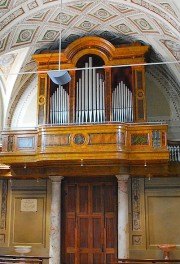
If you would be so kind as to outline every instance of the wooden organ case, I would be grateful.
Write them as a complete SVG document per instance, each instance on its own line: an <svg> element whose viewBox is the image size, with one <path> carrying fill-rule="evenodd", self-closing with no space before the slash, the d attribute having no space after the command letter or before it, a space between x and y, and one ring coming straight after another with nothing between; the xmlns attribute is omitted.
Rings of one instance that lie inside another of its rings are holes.
<svg viewBox="0 0 180 264"><path fill-rule="evenodd" d="M59 53L40 54L36 54L32 57L38 62L39 77L38 84L38 124L62 125L73 124L115 122L146 122L146 107L144 66L143 65L149 46L143 46L139 43L135 43L131 45L123 45L119 47L114 46L110 42L99 37L83 37L70 44L61 54L61 61L60 63L61 69L67 69L71 77L71 81L67 84L63 86L59 86L54 84L47 75L47 71L53 70L57 70L59 65Z"/></svg>
<svg viewBox="0 0 180 264"><path fill-rule="evenodd" d="M145 71L143 65L150 46L143 46L138 43L116 47L108 41L98 37L83 37L73 42L59 55L58 53L36 54L32 57L38 62L38 126L35 130L13 131L3 131L3 145L1 159L3 163L11 164L13 171L27 177L31 176L40 178L58 175L64 177L62 184L62 220L61 263L76 264L109 263L117 256L117 180L114 175L127 174L137 176L149 175L155 172L157 176L163 169L166 173L166 165L169 158L167 147L167 126L163 124L144 124L146 117ZM55 85L48 76L48 71L59 69L59 57L61 57L60 68L68 70L72 80L68 84L61 86ZM27 165L26 170L23 164Z"/></svg>

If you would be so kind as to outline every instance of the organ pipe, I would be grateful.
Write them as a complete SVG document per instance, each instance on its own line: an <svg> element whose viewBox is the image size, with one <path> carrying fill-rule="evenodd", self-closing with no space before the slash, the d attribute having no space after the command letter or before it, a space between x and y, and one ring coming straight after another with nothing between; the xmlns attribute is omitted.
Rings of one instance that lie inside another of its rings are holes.
<svg viewBox="0 0 180 264"><path fill-rule="evenodd" d="M89 57L89 61L85 63L85 70L82 70L81 74L81 78L79 78L76 84L76 123L99 122L97 123L105 121L105 113L104 92L104 77L98 73L97 74L96 69L92 69L92 57Z"/></svg>
<svg viewBox="0 0 180 264"><path fill-rule="evenodd" d="M64 86L59 86L50 98L50 123L53 124L64 124L68 123L68 116L69 108L68 110L69 100L69 96L67 92L63 87Z"/></svg>
<svg viewBox="0 0 180 264"><path fill-rule="evenodd" d="M115 88L112 94L112 119L113 121L124 122L132 122L133 120L133 112L132 97L132 93L125 84L121 81Z"/></svg>
<svg viewBox="0 0 180 264"><path fill-rule="evenodd" d="M93 62L92 57L89 57L89 61L85 63L85 69L81 71L81 74L79 78L76 83L76 117L75 122L80 124L89 122L100 123L105 122L105 85L104 76L97 71L93 66ZM119 122L133 122L133 115L132 94L131 90L121 81L120 81L113 90L112 95L112 121ZM64 124L68 123L69 103L69 96L67 92L63 87L64 86L59 86L50 98L50 124Z"/></svg>

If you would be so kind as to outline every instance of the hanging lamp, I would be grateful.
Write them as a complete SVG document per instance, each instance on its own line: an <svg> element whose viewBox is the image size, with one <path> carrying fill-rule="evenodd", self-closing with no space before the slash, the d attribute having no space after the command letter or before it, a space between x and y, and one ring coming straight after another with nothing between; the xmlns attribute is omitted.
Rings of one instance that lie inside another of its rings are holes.
<svg viewBox="0 0 180 264"><path fill-rule="evenodd" d="M57 70L51 70L47 72L48 75L52 81L53 82L58 85L62 85L66 84L71 81L71 76L69 74L67 70L61 70L60 66L61 62L61 22L62 6L62 0L61 0L61 4L60 17L60 31L59 48L59 69Z"/></svg>

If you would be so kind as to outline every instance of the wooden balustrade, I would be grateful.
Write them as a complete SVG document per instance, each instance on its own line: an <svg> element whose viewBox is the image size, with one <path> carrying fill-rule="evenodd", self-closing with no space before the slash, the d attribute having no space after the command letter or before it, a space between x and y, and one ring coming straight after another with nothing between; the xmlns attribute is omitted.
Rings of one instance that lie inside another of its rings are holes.
<svg viewBox="0 0 180 264"><path fill-rule="evenodd" d="M41 126L33 130L18 130L2 131L2 151L0 154L0 161L6 163L12 164L38 162L64 161L87 160L95 161L99 160L128 162L147 161L158 161L160 162L169 160L169 152L167 148L167 125L163 124L140 124L110 123L105 124L83 125L51 126Z"/></svg>

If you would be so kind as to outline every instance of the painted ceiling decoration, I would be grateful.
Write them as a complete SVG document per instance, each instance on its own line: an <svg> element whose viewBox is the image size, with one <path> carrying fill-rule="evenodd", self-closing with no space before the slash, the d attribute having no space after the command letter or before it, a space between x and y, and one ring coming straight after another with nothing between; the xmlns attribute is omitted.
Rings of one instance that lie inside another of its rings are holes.
<svg viewBox="0 0 180 264"><path fill-rule="evenodd" d="M0 77L5 86L0 85L1 90L8 90L7 83L11 75L7 73L26 72L36 71L36 64L32 60L32 54L36 53L43 52L47 49L51 52L57 48L60 34L60 19L62 27L62 47L65 48L73 41L83 36L97 35L106 39L116 45L137 41L150 45L152 49L148 62L176 62L161 67L161 71L167 72L168 70L174 84L175 98L179 92L180 76L180 66L178 62L180 59L180 1L176 0L97 0L81 1L63 0L62 12L61 14L60 0L0 0ZM16 75L16 80L11 90L11 96L8 97L9 103L13 104L12 98L16 98L17 94L31 76L31 74L23 75ZM21 67L16 69L16 64L20 54L24 48L29 48L22 60ZM1 92L1 96L7 93L7 91ZM21 85L20 80L24 80Z"/></svg>

